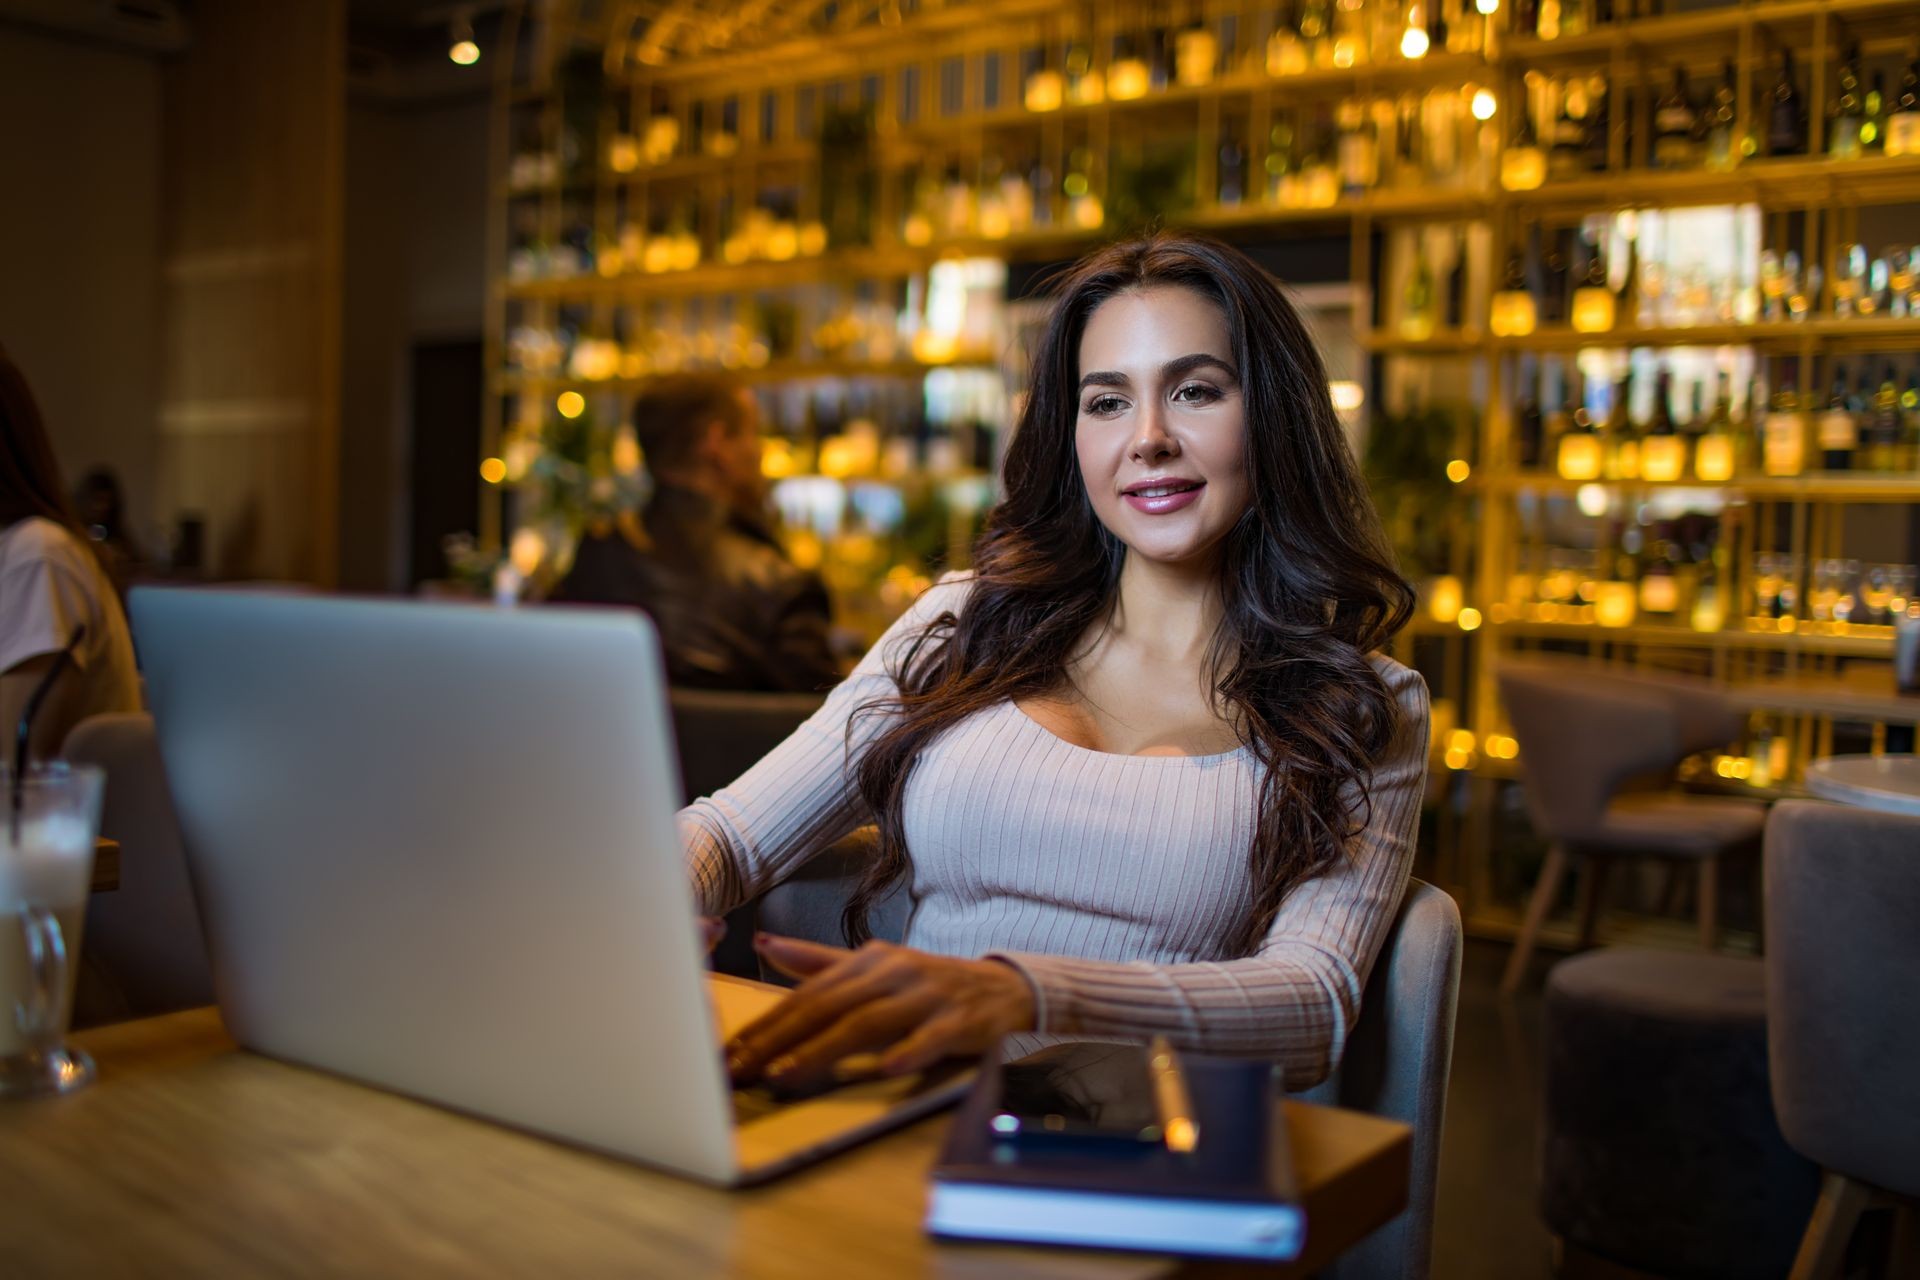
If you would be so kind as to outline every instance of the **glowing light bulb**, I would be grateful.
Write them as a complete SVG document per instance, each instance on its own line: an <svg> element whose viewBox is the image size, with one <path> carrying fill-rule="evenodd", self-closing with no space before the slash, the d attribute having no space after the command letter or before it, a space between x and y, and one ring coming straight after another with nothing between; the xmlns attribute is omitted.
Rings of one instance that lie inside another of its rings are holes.
<svg viewBox="0 0 1920 1280"><path fill-rule="evenodd" d="M1496 114L1498 106L1497 98L1491 90L1482 88L1475 91L1471 101L1471 112L1474 118L1481 121L1491 120Z"/></svg>
<svg viewBox="0 0 1920 1280"><path fill-rule="evenodd" d="M501 483L506 478L507 470L505 462L500 457L489 457L480 464L480 474L487 483L496 485Z"/></svg>
<svg viewBox="0 0 1920 1280"><path fill-rule="evenodd" d="M1454 459L1449 462L1445 469L1448 479L1456 484L1464 482L1471 474L1470 464L1462 459Z"/></svg>
<svg viewBox="0 0 1920 1280"><path fill-rule="evenodd" d="M556 398L556 409L566 419L576 419L584 412L586 405L584 397L576 391L565 391Z"/></svg>
<svg viewBox="0 0 1920 1280"><path fill-rule="evenodd" d="M1424 57L1429 50L1430 42L1427 32L1421 26L1409 25L1403 33L1399 46L1402 56L1410 60L1416 60Z"/></svg>

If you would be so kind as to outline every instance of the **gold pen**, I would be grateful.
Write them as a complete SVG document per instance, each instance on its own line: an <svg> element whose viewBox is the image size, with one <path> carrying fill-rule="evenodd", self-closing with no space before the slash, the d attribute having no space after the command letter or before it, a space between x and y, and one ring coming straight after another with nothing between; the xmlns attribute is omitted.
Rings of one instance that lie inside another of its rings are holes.
<svg viewBox="0 0 1920 1280"><path fill-rule="evenodd" d="M1154 1036L1149 1045L1148 1056L1156 1108L1165 1147L1174 1152L1189 1153L1196 1149L1200 1136L1199 1126L1194 1117L1190 1094L1175 1051L1164 1036Z"/></svg>

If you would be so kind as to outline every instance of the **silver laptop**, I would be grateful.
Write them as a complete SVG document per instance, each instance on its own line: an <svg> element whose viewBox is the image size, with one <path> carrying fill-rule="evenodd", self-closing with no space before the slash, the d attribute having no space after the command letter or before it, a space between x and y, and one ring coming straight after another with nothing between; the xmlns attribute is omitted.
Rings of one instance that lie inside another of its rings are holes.
<svg viewBox="0 0 1920 1280"><path fill-rule="evenodd" d="M781 1103L730 1089L718 1048L724 1038L779 1000L782 989L708 974L674 824L678 784L656 633L638 612L525 610L203 590L137 590L130 609L214 967L219 1005L230 1032L245 1047L720 1185L753 1182L935 1109L965 1087L953 1074L852 1086L811 1101Z"/></svg>

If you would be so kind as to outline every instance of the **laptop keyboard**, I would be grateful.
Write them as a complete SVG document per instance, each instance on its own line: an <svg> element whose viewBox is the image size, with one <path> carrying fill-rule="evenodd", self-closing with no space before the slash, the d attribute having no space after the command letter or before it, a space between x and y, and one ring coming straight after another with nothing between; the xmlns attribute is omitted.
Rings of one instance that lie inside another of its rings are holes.
<svg viewBox="0 0 1920 1280"><path fill-rule="evenodd" d="M740 1126L762 1118L791 1105L791 1101L777 1097L764 1087L736 1088L732 1093L735 1126Z"/></svg>

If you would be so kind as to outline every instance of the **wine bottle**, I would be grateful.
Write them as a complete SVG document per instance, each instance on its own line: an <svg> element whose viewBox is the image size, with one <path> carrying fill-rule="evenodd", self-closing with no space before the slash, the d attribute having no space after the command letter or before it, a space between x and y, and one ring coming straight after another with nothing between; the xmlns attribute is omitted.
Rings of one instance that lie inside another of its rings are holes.
<svg viewBox="0 0 1920 1280"><path fill-rule="evenodd" d="M1920 55L1909 61L1902 75L1898 93L1889 110L1885 134L1885 153L1890 156L1920 154Z"/></svg>
<svg viewBox="0 0 1920 1280"><path fill-rule="evenodd" d="M1695 109L1690 95L1684 67L1674 64L1668 90L1655 103L1653 127L1653 164L1659 168L1680 169L1691 167L1695 162L1694 138L1695 124Z"/></svg>
<svg viewBox="0 0 1920 1280"><path fill-rule="evenodd" d="M1406 286L1399 330L1408 340L1423 341L1432 337L1436 328L1436 301L1433 275L1426 251L1424 234L1417 231L1414 236L1415 256Z"/></svg>
<svg viewBox="0 0 1920 1280"><path fill-rule="evenodd" d="M1516 452L1519 467L1526 470L1536 469L1541 463L1544 427L1540 404L1529 378L1516 417Z"/></svg>
<svg viewBox="0 0 1920 1280"><path fill-rule="evenodd" d="M1706 126L1705 167L1713 172L1727 172L1734 168L1741 158L1735 135L1738 96L1736 71L1732 58L1724 59L1722 80L1714 93L1708 109L1701 114Z"/></svg>
<svg viewBox="0 0 1920 1280"><path fill-rule="evenodd" d="M1828 142L1828 154L1835 159L1855 159L1861 155L1861 131L1864 120L1864 104L1858 65L1859 51L1857 44L1849 46L1840 68L1835 98L1830 115Z"/></svg>
<svg viewBox="0 0 1920 1280"><path fill-rule="evenodd" d="M1640 444L1639 470L1641 478L1655 482L1670 482L1680 479L1686 468L1685 440L1678 435L1670 410L1671 373L1663 368L1657 376L1653 407L1644 438Z"/></svg>
<svg viewBox="0 0 1920 1280"><path fill-rule="evenodd" d="M1768 96L1767 155L1781 157L1805 154L1807 146L1807 128L1806 111L1794 78L1791 49L1782 47L1779 68L1775 82Z"/></svg>
<svg viewBox="0 0 1920 1280"><path fill-rule="evenodd" d="M1587 97L1588 105L1585 126L1586 167L1591 173L1607 170L1609 163L1609 84L1603 75L1595 74L1587 81Z"/></svg>
<svg viewBox="0 0 1920 1280"><path fill-rule="evenodd" d="M1587 107L1585 87L1577 78L1571 77L1560 86L1560 108L1552 127L1547 164L1549 174L1556 178L1572 177L1586 169L1586 115Z"/></svg>
<svg viewBox="0 0 1920 1280"><path fill-rule="evenodd" d="M1882 379L1873 398L1866 432L1864 467L1880 474L1898 470L1901 450L1901 419L1898 389L1893 365L1890 361L1885 364Z"/></svg>
<svg viewBox="0 0 1920 1280"><path fill-rule="evenodd" d="M1613 402L1602 432L1607 461L1606 474L1609 479L1631 480L1641 478L1639 433L1630 414L1632 371L1629 367L1615 385Z"/></svg>
<svg viewBox="0 0 1920 1280"><path fill-rule="evenodd" d="M1817 437L1821 453L1821 467L1827 471L1847 471L1852 469L1853 458L1858 442L1858 428L1854 412L1849 403L1844 367L1838 367L1827 408L1818 421Z"/></svg>
<svg viewBox="0 0 1920 1280"><path fill-rule="evenodd" d="M1338 112L1338 154L1342 194L1350 196L1362 195L1376 184L1378 173L1378 147L1374 127L1365 103L1358 99L1350 98L1341 103Z"/></svg>
<svg viewBox="0 0 1920 1280"><path fill-rule="evenodd" d="M1287 0L1286 4L1277 12L1275 26L1266 44L1266 63L1268 75L1276 77L1294 75L1307 71L1310 65L1310 54L1302 35L1300 6L1296 0Z"/></svg>
<svg viewBox="0 0 1920 1280"><path fill-rule="evenodd" d="M1920 471L1920 363L1909 370L1907 384L1900 396L1902 445L1896 468L1904 472Z"/></svg>
<svg viewBox="0 0 1920 1280"><path fill-rule="evenodd" d="M1513 139L1501 156L1500 181L1503 188L1515 191L1538 189L1544 181L1547 170L1547 159L1536 133L1530 95L1523 93L1516 115L1516 127Z"/></svg>
<svg viewBox="0 0 1920 1280"><path fill-rule="evenodd" d="M1806 438L1806 424L1792 380L1786 379L1775 394L1764 425L1763 468L1768 476L1787 477L1800 475L1805 470Z"/></svg>
<svg viewBox="0 0 1920 1280"><path fill-rule="evenodd" d="M1864 104L1864 117L1861 129L1861 147L1863 154L1874 155L1883 154L1885 149L1886 114L1888 105L1884 89L1884 76L1877 69L1872 76L1871 86L1865 95Z"/></svg>
<svg viewBox="0 0 1920 1280"><path fill-rule="evenodd" d="M1724 369L1718 372L1715 403L1710 415L1698 434L1693 451L1694 473L1698 479L1712 483L1723 483L1732 480L1740 464L1740 450L1731 411L1730 376Z"/></svg>
<svg viewBox="0 0 1920 1280"><path fill-rule="evenodd" d="M1246 177L1247 155L1241 139L1241 122L1228 121L1223 128L1221 142L1217 155L1216 203L1223 208L1237 207L1243 203L1246 195Z"/></svg>

